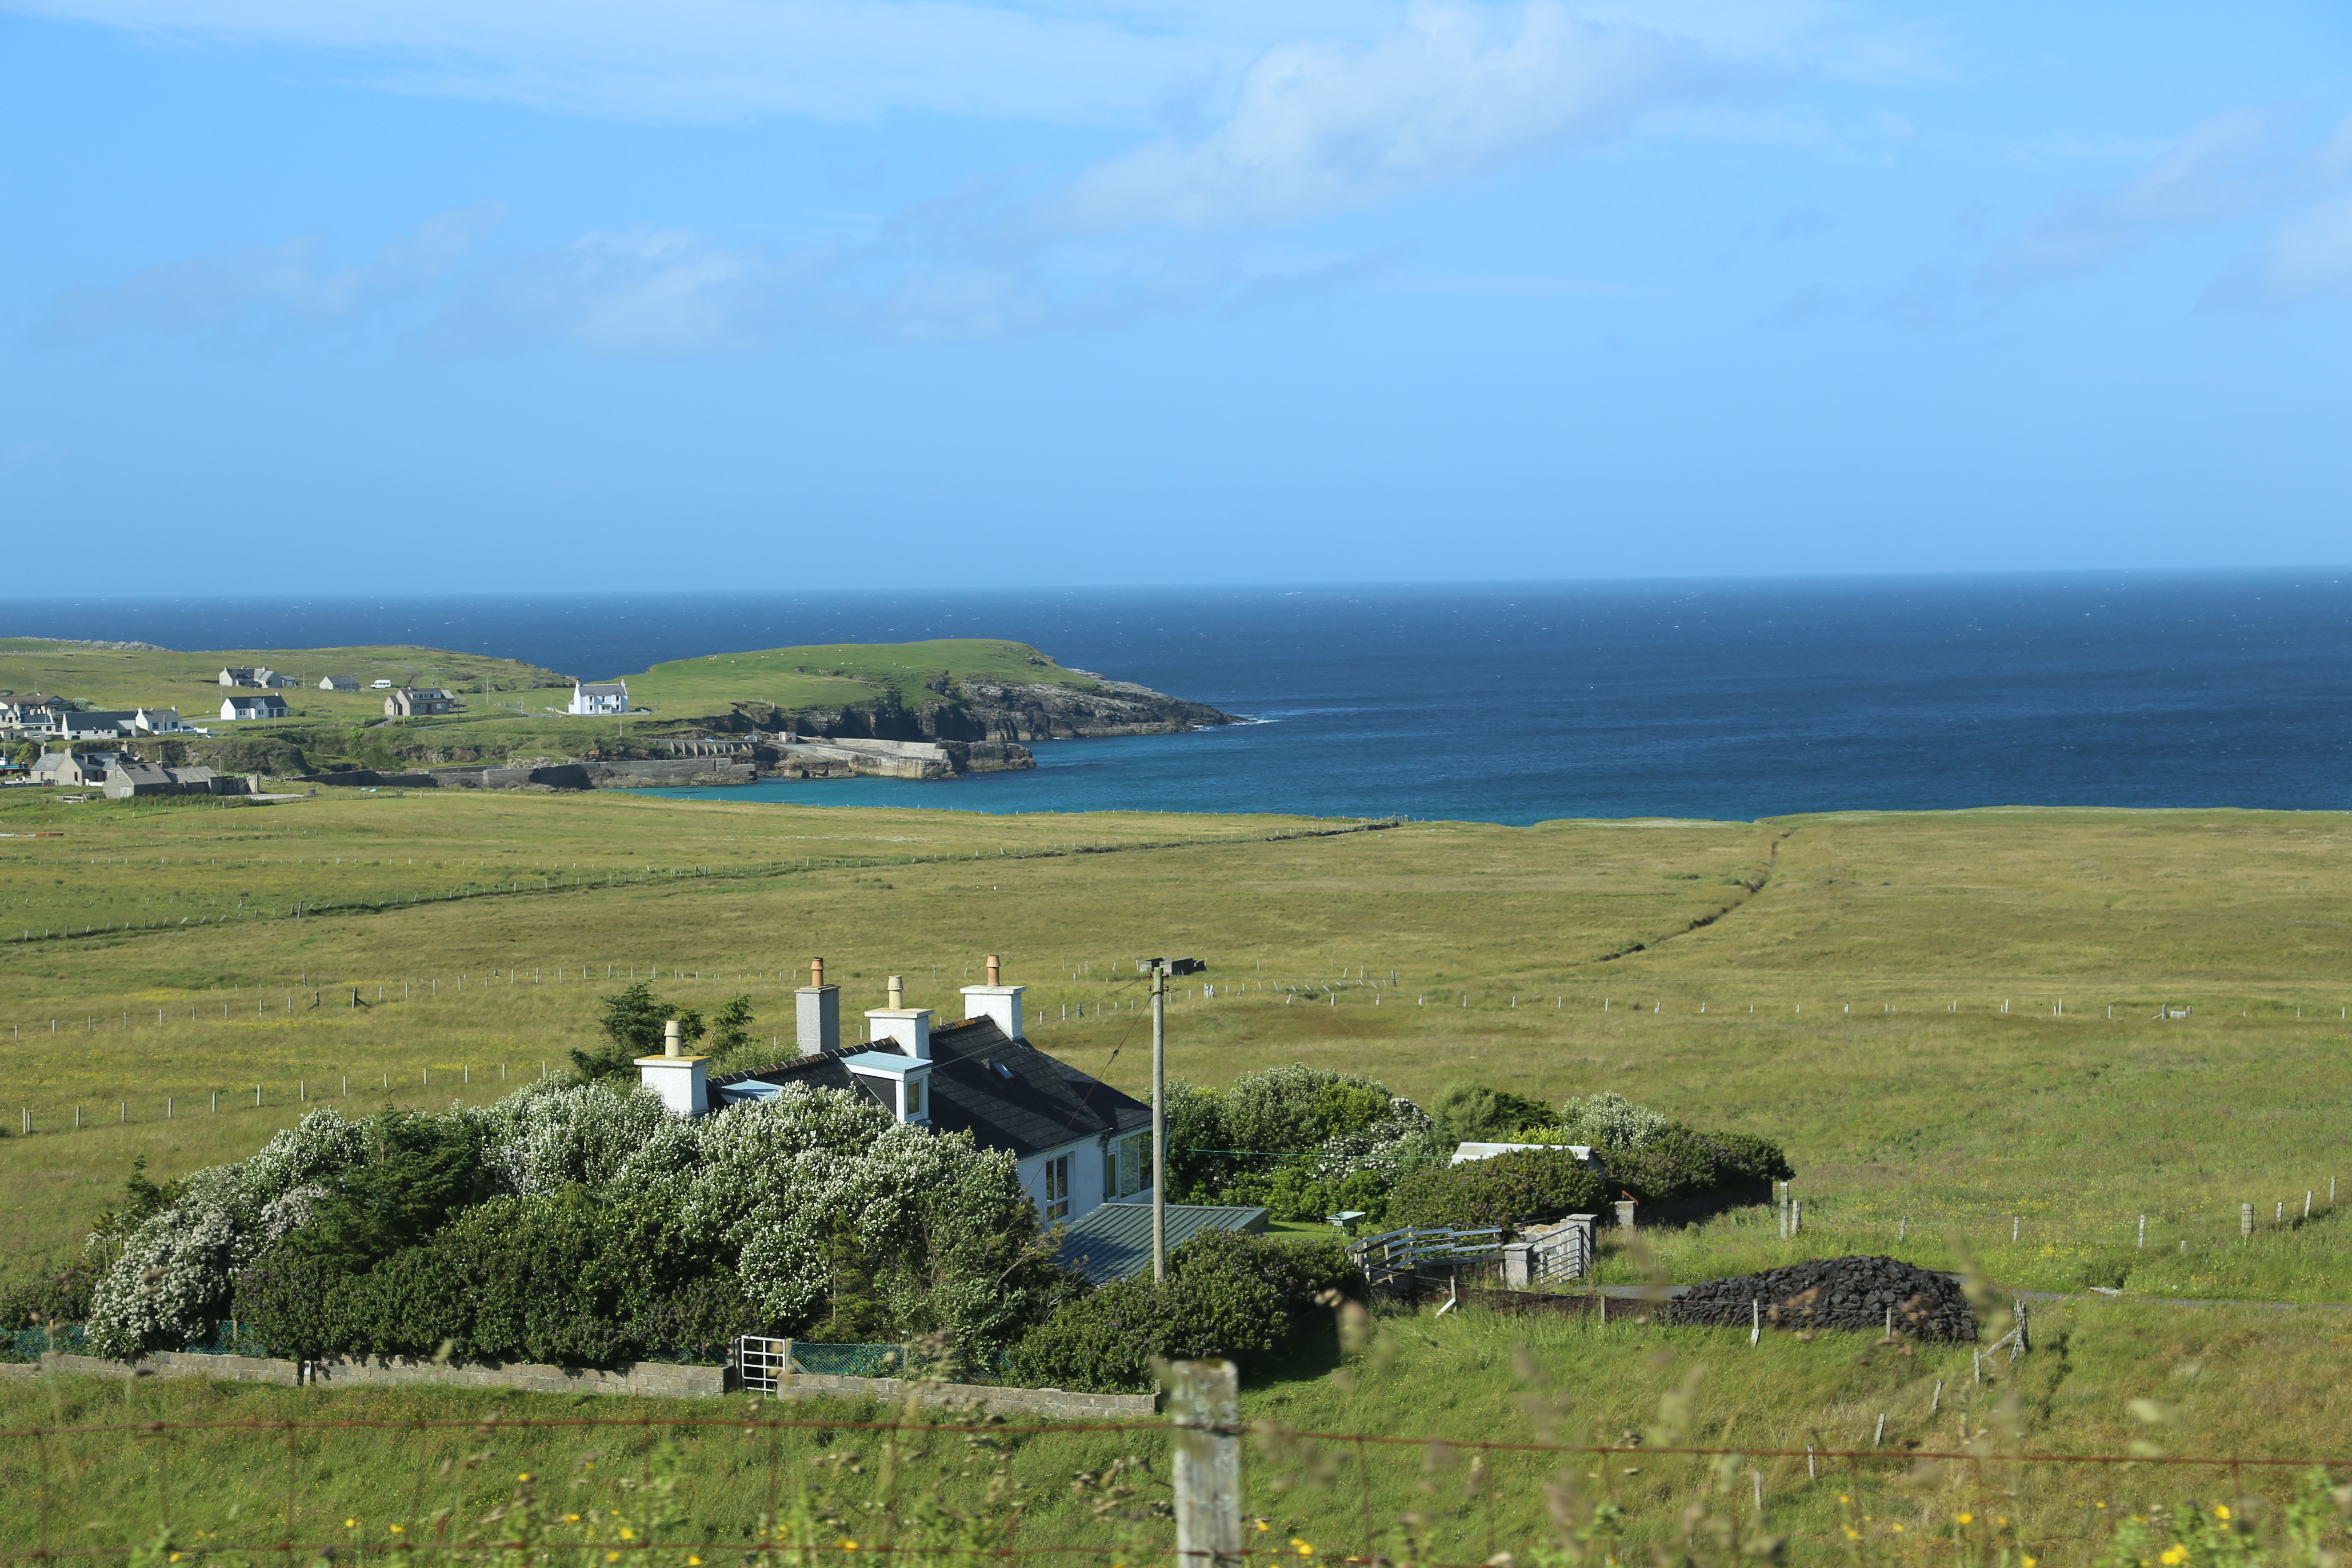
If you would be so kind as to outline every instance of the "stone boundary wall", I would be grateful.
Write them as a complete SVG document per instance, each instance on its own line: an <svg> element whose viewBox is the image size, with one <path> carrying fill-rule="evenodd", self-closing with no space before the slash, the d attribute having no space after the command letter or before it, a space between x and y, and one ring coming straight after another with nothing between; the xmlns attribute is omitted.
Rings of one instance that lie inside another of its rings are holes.
<svg viewBox="0 0 2352 1568"><path fill-rule="evenodd" d="M815 1396L871 1399L883 1405L902 1404L912 1392L919 1405L937 1406L976 1406L989 1414L1041 1415L1076 1420L1114 1421L1157 1415L1162 1406L1160 1394L1109 1394L952 1384L925 1384L917 1381L794 1373L782 1386L782 1397Z"/></svg>
<svg viewBox="0 0 2352 1568"><path fill-rule="evenodd" d="M600 1394L675 1398L714 1397L737 1388L730 1367L648 1363L622 1373L530 1363L445 1365L406 1358L375 1362L338 1359L305 1363L289 1360L188 1352L152 1352L136 1363L50 1351L38 1363L0 1363L0 1377L29 1378L47 1371L120 1378L154 1376L332 1387L379 1385L508 1388L548 1394ZM975 1406L990 1414L1034 1415L1074 1420L1113 1421L1153 1416L1161 1409L1160 1394L1106 1394L878 1378L793 1373L782 1397L829 1397L901 1405L911 1395L927 1406Z"/></svg>
<svg viewBox="0 0 2352 1568"><path fill-rule="evenodd" d="M305 1363L289 1360L188 1352L152 1352L133 1364L102 1357L51 1352L42 1355L38 1370L122 1378L152 1376L264 1383L288 1386L431 1385L515 1389L552 1394L594 1393L659 1397L714 1396L728 1392L729 1368L643 1363L624 1373L529 1363L446 1365L404 1358L375 1362L339 1359ZM32 1373L31 1363L16 1363L10 1372Z"/></svg>

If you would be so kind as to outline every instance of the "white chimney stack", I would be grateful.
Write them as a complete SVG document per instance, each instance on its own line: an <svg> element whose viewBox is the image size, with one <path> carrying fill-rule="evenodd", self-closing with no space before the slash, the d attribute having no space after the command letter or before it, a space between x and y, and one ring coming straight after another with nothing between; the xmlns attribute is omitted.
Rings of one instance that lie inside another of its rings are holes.
<svg viewBox="0 0 2352 1568"><path fill-rule="evenodd" d="M642 1085L656 1093L670 1113L689 1119L706 1113L709 1108L707 1071L709 1057L685 1055L681 1022L674 1018L666 1022L663 1055L636 1058Z"/></svg>
<svg viewBox="0 0 2352 1568"><path fill-rule="evenodd" d="M905 1056L928 1061L931 1056L929 1040L931 1010L906 1008L903 976L890 975L887 984L887 1007L866 1011L870 1027L869 1041L876 1046L888 1045Z"/></svg>
<svg viewBox="0 0 2352 1568"><path fill-rule="evenodd" d="M989 954L985 963L986 984L961 987L966 1002L966 1019L991 1018L1008 1038L1023 1038L1023 997L1025 986L1001 984L1001 955Z"/></svg>

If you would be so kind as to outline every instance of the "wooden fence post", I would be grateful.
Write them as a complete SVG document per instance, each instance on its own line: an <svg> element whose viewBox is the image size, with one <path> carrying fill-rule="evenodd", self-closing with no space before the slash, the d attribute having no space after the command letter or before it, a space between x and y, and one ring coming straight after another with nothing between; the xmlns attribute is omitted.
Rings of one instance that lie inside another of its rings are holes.
<svg viewBox="0 0 2352 1568"><path fill-rule="evenodd" d="M1226 1360L1168 1363L1171 1418L1174 1422L1172 1478L1179 1568L1242 1568L1244 1547L1237 1367Z"/></svg>

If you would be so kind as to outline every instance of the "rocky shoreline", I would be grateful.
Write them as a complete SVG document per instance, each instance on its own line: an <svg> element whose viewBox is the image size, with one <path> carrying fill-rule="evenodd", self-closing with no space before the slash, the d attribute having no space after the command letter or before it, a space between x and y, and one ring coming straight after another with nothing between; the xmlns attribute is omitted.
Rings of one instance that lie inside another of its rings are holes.
<svg viewBox="0 0 2352 1568"><path fill-rule="evenodd" d="M940 781L975 773L1034 769L1036 759L1023 742L1171 733L1248 721L1204 705L1099 676L1092 691L1045 684L964 683L957 696L909 708L895 700L778 717L744 710L709 721L701 734L649 738L641 748L667 754L648 758L551 758L438 766L410 771L342 770L303 774L300 782L331 786L557 791L748 785L762 778L820 779L867 776Z"/></svg>

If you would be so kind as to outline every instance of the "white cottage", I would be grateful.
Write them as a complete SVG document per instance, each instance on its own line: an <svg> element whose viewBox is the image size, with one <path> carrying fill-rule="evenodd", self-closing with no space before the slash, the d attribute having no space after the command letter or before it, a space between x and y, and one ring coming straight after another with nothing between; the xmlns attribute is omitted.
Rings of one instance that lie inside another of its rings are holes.
<svg viewBox="0 0 2352 1568"><path fill-rule="evenodd" d="M812 984L798 992L801 1055L774 1066L709 1079L708 1058L669 1053L638 1059L641 1079L678 1115L698 1116L772 1097L793 1083L851 1090L900 1121L945 1131L969 1131L981 1146L1013 1153L1023 1184L1047 1225L1075 1220L1106 1203L1144 1195L1150 1180L1150 1106L1039 1050L1023 1036L1023 986L1001 984L999 960L989 957L986 984L963 987L966 1017L934 1028L931 1010L906 1008L900 981L893 976L886 1007L867 1011L868 1040L845 1047L839 1038L838 987L824 984L822 959L812 966Z"/></svg>
<svg viewBox="0 0 2352 1568"><path fill-rule="evenodd" d="M629 700L625 682L584 683L575 680L575 689L567 709L568 713L573 715L625 715L629 712Z"/></svg>

